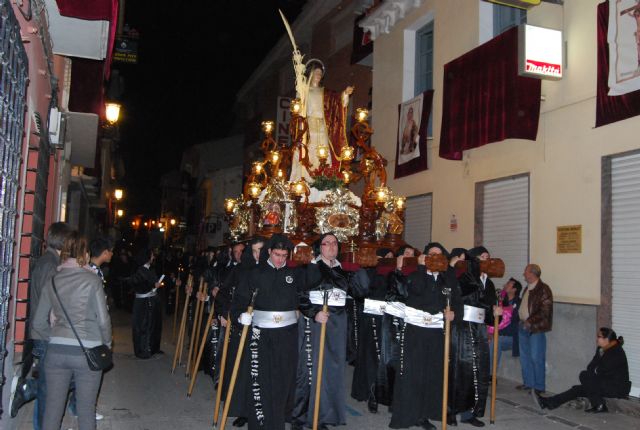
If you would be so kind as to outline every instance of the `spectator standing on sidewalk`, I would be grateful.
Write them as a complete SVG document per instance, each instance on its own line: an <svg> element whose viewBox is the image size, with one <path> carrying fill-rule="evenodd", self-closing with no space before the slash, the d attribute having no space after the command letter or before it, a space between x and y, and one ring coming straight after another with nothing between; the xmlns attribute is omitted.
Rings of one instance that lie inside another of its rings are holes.
<svg viewBox="0 0 640 430"><path fill-rule="evenodd" d="M534 390L538 393L545 393L546 342L546 333L552 330L553 304L553 296L550 287L541 280L541 268L536 264L528 264L525 269L523 275L527 284L524 290L519 311L520 326L518 334L519 338L520 358L523 384L515 388L525 390Z"/></svg>
<svg viewBox="0 0 640 430"><path fill-rule="evenodd" d="M45 363L47 389L45 415L42 424L43 430L59 430L70 385L73 378L77 395L78 426L80 430L96 430L96 401L103 372L91 370L78 340L80 338L85 348L92 348L103 344L111 347L112 339L111 323L101 279L87 267L89 253L86 239L75 231L66 236L60 255L61 263L56 273L44 287L33 321L33 328L41 333L50 329L49 342Z"/></svg>
<svg viewBox="0 0 640 430"><path fill-rule="evenodd" d="M15 417L20 406L31 399L27 392L36 392L36 401L33 419L34 430L40 430L45 409L46 393L46 382L44 366L49 338L49 328L39 333L33 326L33 318L30 318L31 325L28 336L33 346L32 353L36 363L32 372L33 378L23 383L18 382L12 403L11 416ZM60 263L60 254L64 240L71 230L65 222L57 222L50 225L47 234L47 245L46 249L36 262L31 275L31 284L29 290L29 297L30 315L35 314L44 286L49 284L56 271L57 267ZM25 360L29 364L32 360Z"/></svg>

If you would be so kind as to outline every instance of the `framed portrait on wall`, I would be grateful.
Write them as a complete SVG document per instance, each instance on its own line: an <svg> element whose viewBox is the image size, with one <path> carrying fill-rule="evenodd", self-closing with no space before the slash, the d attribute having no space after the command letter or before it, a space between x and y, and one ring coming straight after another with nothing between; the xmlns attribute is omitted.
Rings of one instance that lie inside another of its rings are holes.
<svg viewBox="0 0 640 430"><path fill-rule="evenodd" d="M610 5L608 33L609 53L609 75L608 79L609 89L608 96L618 96L634 91L640 90L640 3L636 0L614 0Z"/></svg>
<svg viewBox="0 0 640 430"><path fill-rule="evenodd" d="M433 95L433 90L429 90L411 99L400 104L398 108L399 113L395 169L394 178L398 178L410 175L427 169L427 133Z"/></svg>

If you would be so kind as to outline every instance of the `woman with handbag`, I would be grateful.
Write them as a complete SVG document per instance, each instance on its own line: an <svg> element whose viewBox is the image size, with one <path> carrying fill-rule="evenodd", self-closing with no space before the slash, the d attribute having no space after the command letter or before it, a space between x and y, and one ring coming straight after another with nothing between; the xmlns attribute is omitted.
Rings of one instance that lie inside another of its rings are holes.
<svg viewBox="0 0 640 430"><path fill-rule="evenodd" d="M59 430L70 384L73 377L77 398L78 425L80 430L94 430L96 426L96 402L103 369L109 367L111 362L111 322L102 285L101 279L86 266L89 260L87 240L77 232L73 231L64 241L60 256L62 262L54 276L44 289L34 317L33 325L41 330L50 327L49 345L44 365L46 370L47 391L45 413L43 424L43 430Z"/></svg>

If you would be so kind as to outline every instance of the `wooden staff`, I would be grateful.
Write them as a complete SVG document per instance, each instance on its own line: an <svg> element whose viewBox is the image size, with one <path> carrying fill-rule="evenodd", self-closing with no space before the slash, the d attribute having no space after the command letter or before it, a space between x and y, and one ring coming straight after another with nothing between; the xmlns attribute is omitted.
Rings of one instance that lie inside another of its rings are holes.
<svg viewBox="0 0 640 430"><path fill-rule="evenodd" d="M209 315L205 327L195 363L194 369L192 373L190 384L188 390L187 396L191 397L193 389L197 376L199 367L208 335L208 333L211 328L212 323L214 315L215 307L215 302L211 298L212 304Z"/></svg>
<svg viewBox="0 0 640 430"><path fill-rule="evenodd" d="M174 354L172 369L172 373L174 373L177 363L179 363L182 357L182 352L184 344L184 336L186 329L186 325L188 306L189 302L188 297L185 293L185 303L183 309L176 347ZM186 288L190 288L192 285L192 275L189 275Z"/></svg>
<svg viewBox="0 0 640 430"><path fill-rule="evenodd" d="M200 337L205 307L206 307L205 294L207 294L208 288L208 283L205 282L202 290L200 295L201 299L199 299L200 303L199 314L198 312L197 319L198 323L196 327L196 330L194 339L192 361L190 362L191 368L191 374L195 373L199 370L195 365L197 342Z"/></svg>
<svg viewBox="0 0 640 430"><path fill-rule="evenodd" d="M216 394L216 399L214 411L214 426L216 426L218 422L219 414L219 409L221 401L222 393L222 389L224 381L225 371L228 349L231 327L231 318L230 311L227 315L227 326L225 329L225 333L221 361L220 366L220 370L218 382L218 386Z"/></svg>
<svg viewBox="0 0 640 430"><path fill-rule="evenodd" d="M204 279L202 276L200 279L200 284L198 292L196 296L196 306L194 313L192 330L191 334L189 350L188 357L186 365L185 376L189 378L190 374L192 365L193 352L198 329L200 324L200 312L202 301L197 297L200 296L204 289Z"/></svg>
<svg viewBox="0 0 640 430"><path fill-rule="evenodd" d="M499 328L499 317L495 316L494 317L493 347L492 374L492 389L490 411L490 423L493 424L495 423L496 389L497 387L497 378L498 356Z"/></svg>
<svg viewBox="0 0 640 430"><path fill-rule="evenodd" d="M445 327L444 353L443 374L443 387L442 410L442 430L447 430L448 391L449 375L450 336L450 321L447 320L445 315L444 321ZM446 289L445 293L447 297L447 304L445 309L445 313L450 311L450 289Z"/></svg>
<svg viewBox="0 0 640 430"><path fill-rule="evenodd" d="M173 321L172 340L175 341L176 339L177 318L178 314L179 306L179 296L180 286L176 286L175 301L174 316ZM180 280L179 273L178 274L177 280Z"/></svg>
<svg viewBox="0 0 640 430"><path fill-rule="evenodd" d="M326 322L321 324L321 330L320 335L317 377L316 383L315 396L313 420L313 430L318 430L318 424L320 404L322 377L324 354L324 349L326 333ZM326 313L328 310L328 294L325 290L324 294L322 311Z"/></svg>
<svg viewBox="0 0 640 430"><path fill-rule="evenodd" d="M192 365L191 375L197 374L199 367L199 363L200 362L196 363L196 356L197 358L196 349L198 344L197 342L201 335L201 331L203 330L202 321L203 323L204 312L206 305L207 301L203 299L201 303L200 312L197 320L198 324L194 340L194 348L191 365ZM204 339L206 339L206 335L208 330L208 325L204 325ZM204 285L203 294L205 294L208 290L208 285L206 282Z"/></svg>
<svg viewBox="0 0 640 430"><path fill-rule="evenodd" d="M224 430L227 418L235 385L244 347L249 326L247 325L243 325L240 341L236 355L233 369L225 401L220 428ZM253 293L250 303L246 311L246 313L252 314L256 296L258 292L258 288L256 288ZM220 382L219 383L219 389L221 389ZM229 320L228 327L231 323Z"/></svg>
<svg viewBox="0 0 640 430"><path fill-rule="evenodd" d="M189 275L188 282L188 286L185 290L185 300L181 324L181 331L180 346L178 354L178 365L181 365L183 356L184 346L186 336L188 315L189 299L189 295L187 294L187 290L192 291L193 287L193 275Z"/></svg>

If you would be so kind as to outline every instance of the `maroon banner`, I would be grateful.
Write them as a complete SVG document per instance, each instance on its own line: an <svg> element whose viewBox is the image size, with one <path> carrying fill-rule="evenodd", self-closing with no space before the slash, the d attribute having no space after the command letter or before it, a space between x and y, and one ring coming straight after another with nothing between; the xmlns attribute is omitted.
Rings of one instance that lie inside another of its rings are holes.
<svg viewBox="0 0 640 430"><path fill-rule="evenodd" d="M540 111L541 81L535 78L522 77L518 75L518 28L514 27L491 40L445 65L443 89L443 108L439 155L443 158L453 160L462 160L463 151L510 138L536 140Z"/></svg>

